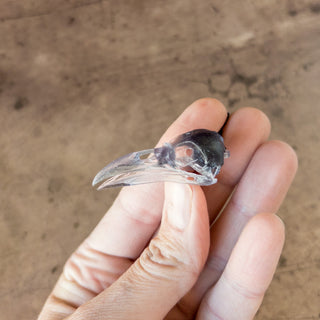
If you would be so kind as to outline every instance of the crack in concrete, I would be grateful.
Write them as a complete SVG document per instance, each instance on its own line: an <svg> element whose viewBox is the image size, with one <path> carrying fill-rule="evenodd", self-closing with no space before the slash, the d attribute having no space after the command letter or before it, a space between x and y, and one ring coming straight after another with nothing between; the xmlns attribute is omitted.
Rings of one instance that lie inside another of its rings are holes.
<svg viewBox="0 0 320 320"><path fill-rule="evenodd" d="M50 15L58 13L65 10L72 10L85 7L96 5L106 1L107 0L95 0L82 4L71 6L70 7L66 6L65 8L61 9L45 11L39 13L27 14L23 14L15 16L1 17L0 18L0 22L4 22L18 20L36 18L46 16L50 16Z"/></svg>

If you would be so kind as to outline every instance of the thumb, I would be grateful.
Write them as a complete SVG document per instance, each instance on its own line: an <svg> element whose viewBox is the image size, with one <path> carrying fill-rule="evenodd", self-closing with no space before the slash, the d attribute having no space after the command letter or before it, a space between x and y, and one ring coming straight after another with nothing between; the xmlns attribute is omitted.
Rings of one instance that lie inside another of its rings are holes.
<svg viewBox="0 0 320 320"><path fill-rule="evenodd" d="M79 308L70 319L163 319L179 300L189 291L196 281L202 269L207 257L209 246L209 223L205 197L200 187L173 183L165 183L165 200L161 225L159 232L155 238L151 240L148 247L144 250L138 260L110 287L88 303Z"/></svg>

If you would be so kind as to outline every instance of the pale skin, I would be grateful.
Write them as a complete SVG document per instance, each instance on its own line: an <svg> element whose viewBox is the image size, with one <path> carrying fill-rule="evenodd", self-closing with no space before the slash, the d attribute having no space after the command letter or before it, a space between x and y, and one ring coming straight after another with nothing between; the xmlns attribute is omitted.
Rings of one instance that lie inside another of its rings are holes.
<svg viewBox="0 0 320 320"><path fill-rule="evenodd" d="M173 183L159 183L123 188L112 206L89 236L69 258L57 283L47 300L39 317L40 320L73 319L148 319L201 319L248 320L254 318L274 274L284 243L284 224L276 214L297 171L297 158L291 147L280 141L269 141L270 123L265 114L255 108L242 108L232 114L224 130L225 144L231 153L218 176L218 183L208 187L193 186ZM168 129L159 141L158 146L184 132L199 128L218 131L225 121L227 112L224 106L217 100L208 98L198 100L188 107ZM212 224L223 207L219 220Z"/></svg>

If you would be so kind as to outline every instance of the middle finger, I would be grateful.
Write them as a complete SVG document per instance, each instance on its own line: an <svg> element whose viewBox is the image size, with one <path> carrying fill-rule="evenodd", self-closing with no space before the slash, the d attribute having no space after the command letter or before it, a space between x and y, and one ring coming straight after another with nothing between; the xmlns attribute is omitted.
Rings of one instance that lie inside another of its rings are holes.
<svg viewBox="0 0 320 320"><path fill-rule="evenodd" d="M204 187L204 191L207 199L208 209L211 223L217 216L236 185L239 181L250 161L254 153L260 145L264 143L268 139L270 132L270 122L266 115L258 109L252 108L242 108L231 115L223 133L225 144L231 155L225 162L222 168L221 172L218 176L218 182L212 186Z"/></svg>

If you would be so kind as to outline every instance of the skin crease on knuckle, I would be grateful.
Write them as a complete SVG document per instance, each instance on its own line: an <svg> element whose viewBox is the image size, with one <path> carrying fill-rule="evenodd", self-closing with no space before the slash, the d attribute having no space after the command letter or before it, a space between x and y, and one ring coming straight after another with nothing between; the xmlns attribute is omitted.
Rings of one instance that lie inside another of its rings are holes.
<svg viewBox="0 0 320 320"><path fill-rule="evenodd" d="M148 274L152 279L157 278L177 281L180 278L185 278L186 274L191 275L193 279L198 276L198 271L193 270L190 260L182 245L175 239L170 239L163 235L159 235L151 241L148 247L143 252L138 261L136 272L142 275Z"/></svg>

